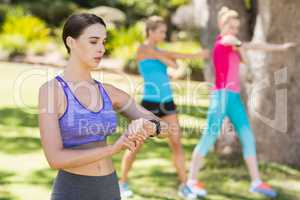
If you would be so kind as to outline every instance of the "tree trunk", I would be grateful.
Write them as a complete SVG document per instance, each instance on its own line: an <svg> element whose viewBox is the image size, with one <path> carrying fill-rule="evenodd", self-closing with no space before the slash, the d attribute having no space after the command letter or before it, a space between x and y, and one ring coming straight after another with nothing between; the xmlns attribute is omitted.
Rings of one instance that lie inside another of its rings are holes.
<svg viewBox="0 0 300 200"><path fill-rule="evenodd" d="M300 166L300 129L298 125L300 122L300 85L298 80L300 80L300 69L298 65L300 58L300 48L298 47L286 52L274 53L252 52L247 53L250 62L248 70L251 72L251 76L246 78L242 77L247 88L248 104L248 108L251 119L251 124L256 136L257 146L257 151L260 158L266 161L272 161ZM300 1L294 0L287 0L283 1L273 0L259 0L259 9L254 34L253 41L270 42L268 43L300 42L299 29L300 31L300 12L298 12L300 5Z"/></svg>

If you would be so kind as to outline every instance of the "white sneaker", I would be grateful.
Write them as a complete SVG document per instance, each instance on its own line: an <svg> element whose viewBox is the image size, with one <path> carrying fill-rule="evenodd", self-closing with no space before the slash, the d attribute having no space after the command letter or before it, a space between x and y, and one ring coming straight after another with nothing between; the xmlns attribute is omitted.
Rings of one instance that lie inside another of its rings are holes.
<svg viewBox="0 0 300 200"><path fill-rule="evenodd" d="M198 196L201 197L205 197L207 194L207 192L203 183L198 181L190 180L187 183L187 185L193 193L194 193Z"/></svg>
<svg viewBox="0 0 300 200"><path fill-rule="evenodd" d="M119 182L119 185L121 197L122 199L132 197L133 195L133 193L129 186L128 182L124 182L124 183Z"/></svg>
<svg viewBox="0 0 300 200"><path fill-rule="evenodd" d="M185 184L181 184L179 187L178 191L178 195L182 198L186 200L193 200L197 199L197 195L192 192L189 187Z"/></svg>

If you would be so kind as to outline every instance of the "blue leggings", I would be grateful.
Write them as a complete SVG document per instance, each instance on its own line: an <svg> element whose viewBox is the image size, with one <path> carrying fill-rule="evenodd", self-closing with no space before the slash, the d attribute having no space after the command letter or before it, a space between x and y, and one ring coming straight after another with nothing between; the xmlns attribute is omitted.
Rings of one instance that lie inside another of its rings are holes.
<svg viewBox="0 0 300 200"><path fill-rule="evenodd" d="M215 143L218 136L219 136L223 121L226 116L228 117L233 125L242 145L243 149L243 154L244 158L251 156L256 156L255 138L252 132L246 112L242 101L239 93L234 92L227 90L216 90L218 91L213 91L210 106L208 112L207 122L207 126L204 132L200 141L196 147L197 152L204 156L207 154L210 149Z"/></svg>

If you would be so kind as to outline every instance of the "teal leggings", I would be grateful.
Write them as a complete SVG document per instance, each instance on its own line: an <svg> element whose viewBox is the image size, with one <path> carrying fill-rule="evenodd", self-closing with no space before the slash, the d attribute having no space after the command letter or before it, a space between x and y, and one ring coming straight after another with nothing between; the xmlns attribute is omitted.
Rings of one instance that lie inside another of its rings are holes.
<svg viewBox="0 0 300 200"><path fill-rule="evenodd" d="M210 106L208 112L207 122L207 126L204 132L200 141L196 147L197 152L204 156L207 154L210 149L215 143L218 136L219 136L224 117L228 117L233 125L242 145L243 149L243 154L244 158L251 156L256 156L255 138L254 138L244 106L239 93L234 92L227 90L216 90L218 91L213 91Z"/></svg>

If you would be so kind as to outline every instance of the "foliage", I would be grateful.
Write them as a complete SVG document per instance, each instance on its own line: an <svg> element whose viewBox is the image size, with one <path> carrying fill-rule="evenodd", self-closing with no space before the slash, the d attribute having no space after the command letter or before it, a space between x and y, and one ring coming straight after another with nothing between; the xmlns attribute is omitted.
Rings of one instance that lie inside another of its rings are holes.
<svg viewBox="0 0 300 200"><path fill-rule="evenodd" d="M69 1L55 0L47 1L49 0L41 0L43 1L38 1L34 3L30 2L25 3L21 4L24 8L34 15L44 20L50 25L58 26L62 24L66 19L67 17L73 13L74 13L79 10L78 6L74 3Z"/></svg>
<svg viewBox="0 0 300 200"><path fill-rule="evenodd" d="M112 28L108 30L108 40L106 45L107 53L108 54L109 54L113 57L121 58L125 60L125 64L124 69L126 72L131 73L137 74L138 73L137 64L135 60L135 55L139 44L144 40L143 29L143 24L139 23L137 23L127 28L126 27L118 28Z"/></svg>
<svg viewBox="0 0 300 200"><path fill-rule="evenodd" d="M118 28L112 28L108 30L108 39L106 44L106 48L108 52L108 54L110 54L114 57L128 58L132 58L134 55L137 45L143 41L144 39L143 33L142 28L143 30L142 24L138 23L136 24L131 26L127 28L126 27Z"/></svg>
<svg viewBox="0 0 300 200"><path fill-rule="evenodd" d="M134 0L95 0L83 1L77 0L76 2L81 6L90 8L99 6L99 5L115 7L121 10L126 14L127 18L126 25L128 26L131 24L135 23L143 18L145 18L152 15L160 15L166 18L169 18L172 12L174 11L180 6L188 3L191 0Z"/></svg>
<svg viewBox="0 0 300 200"><path fill-rule="evenodd" d="M0 46L6 51L8 51L11 56L18 54L23 54L31 48L38 51L41 54L43 50L41 49L42 45L45 49L45 44L50 40L49 35L50 31L47 27L44 21L36 17L26 14L22 8L18 7L16 9L8 12L5 18L2 28L0 36L1 40Z"/></svg>
<svg viewBox="0 0 300 200"><path fill-rule="evenodd" d="M14 8L10 5L6 4L0 4L0 24L1 26L4 21L6 14L12 9Z"/></svg>
<svg viewBox="0 0 300 200"><path fill-rule="evenodd" d="M245 7L249 10L251 9L252 5L252 0L244 0Z"/></svg>

